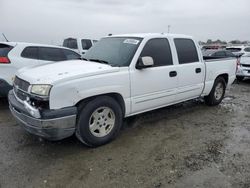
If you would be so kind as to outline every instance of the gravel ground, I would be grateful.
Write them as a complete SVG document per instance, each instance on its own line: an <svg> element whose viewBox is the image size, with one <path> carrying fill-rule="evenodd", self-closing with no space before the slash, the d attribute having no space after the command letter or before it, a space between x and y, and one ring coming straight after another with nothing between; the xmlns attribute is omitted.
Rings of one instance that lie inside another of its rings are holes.
<svg viewBox="0 0 250 188"><path fill-rule="evenodd" d="M107 145L93 149L85 147L74 137L56 142L45 141L27 133L16 124L9 111L6 99L0 99L0 188L11 187L82 187L86 188L101 187L171 187L193 187L222 188L226 187L239 188L250 188L250 99L250 80L234 84L228 92L222 104L216 107L207 107L202 100L195 100L176 105L140 115L125 121L125 126L116 140Z"/></svg>

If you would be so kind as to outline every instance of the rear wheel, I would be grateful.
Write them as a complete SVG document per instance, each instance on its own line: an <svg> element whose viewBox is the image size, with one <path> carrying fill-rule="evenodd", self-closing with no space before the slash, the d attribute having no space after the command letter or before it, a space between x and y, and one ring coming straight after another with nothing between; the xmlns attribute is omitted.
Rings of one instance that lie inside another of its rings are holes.
<svg viewBox="0 0 250 188"><path fill-rule="evenodd" d="M79 111L77 125L77 129L76 134L80 141L87 145L92 147L96 147L107 143L114 139L117 135L122 125L122 121L123 117L121 108L117 101L112 98L108 96L104 96L102 97L98 97L90 101L86 104L79 105Z"/></svg>
<svg viewBox="0 0 250 188"><path fill-rule="evenodd" d="M205 101L206 104L212 106L220 104L224 97L226 88L226 83L223 77L218 77L215 81L212 89L209 95L204 97Z"/></svg>
<svg viewBox="0 0 250 188"><path fill-rule="evenodd" d="M236 79L239 81L243 81L244 77L245 76L236 76Z"/></svg>

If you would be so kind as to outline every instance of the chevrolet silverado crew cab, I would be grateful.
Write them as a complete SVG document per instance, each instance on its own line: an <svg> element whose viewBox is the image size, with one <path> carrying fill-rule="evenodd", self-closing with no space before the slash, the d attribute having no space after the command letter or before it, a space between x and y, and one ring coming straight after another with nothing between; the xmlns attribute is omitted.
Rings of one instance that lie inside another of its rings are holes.
<svg viewBox="0 0 250 188"><path fill-rule="evenodd" d="M50 140L58 140L76 134L80 141L91 147L99 146L107 143L116 137L122 126L123 118L131 116L155 109L178 103L199 97L204 97L207 105L218 105L223 99L226 87L232 84L235 79L236 67L236 58L229 58L216 60L204 61L199 45L190 36L170 34L128 34L105 37L93 46L84 56L85 60L75 60L67 61L57 64L50 64L32 68L27 68L19 71L14 80L14 89L10 92L8 97L11 112L17 120L28 132Z"/></svg>

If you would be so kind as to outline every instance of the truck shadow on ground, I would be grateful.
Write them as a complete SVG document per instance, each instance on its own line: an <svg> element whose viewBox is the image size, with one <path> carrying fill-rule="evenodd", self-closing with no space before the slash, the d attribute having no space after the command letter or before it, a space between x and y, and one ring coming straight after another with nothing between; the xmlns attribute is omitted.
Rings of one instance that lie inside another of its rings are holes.
<svg viewBox="0 0 250 188"><path fill-rule="evenodd" d="M209 109L204 103L203 99L197 99L193 100L163 108L148 112L132 117L124 119L122 129L116 140L112 141L115 143L117 139L119 143L122 140L128 139L134 131L140 132L140 129L144 129L145 125L150 129L155 129L162 120L167 122L172 119L176 119L182 115L182 114L186 114L194 112L204 107ZM35 146L35 145L39 146L39 145L44 147L49 148L54 151L57 150L61 150L58 148L70 148L70 150L89 150L90 148L86 146L79 141L78 140L75 135L65 139L58 141L50 141L39 138L33 135L27 134L29 133L24 133L29 141L29 145ZM114 144L110 143L108 147L112 147L114 149L120 145L118 144ZM126 131L126 136L124 135Z"/></svg>
<svg viewBox="0 0 250 188"><path fill-rule="evenodd" d="M197 99L170 106L125 119L123 128L118 136L116 140L104 146L92 149L89 148L80 143L75 136L59 141L47 141L29 134L16 124L13 118L6 119L2 116L10 116L7 100L0 99L0 119L5 120L0 123L3 128L0 134L0 148L4 148L1 159L6 159L7 162L2 164L3 168L7 172L3 173L3 177L11 175L11 177L19 175L15 171L19 171L23 173L22 177L27 178L27 174L30 179L35 178L41 181L54 174L58 174L59 179L49 179L53 181L65 179L65 182L71 182L72 178L81 176L80 180L91 181L91 172L94 177L100 174L112 181L115 179L122 182L127 181L123 177L131 177L134 175L128 173L134 171L139 174L143 181L149 183L148 177L153 176L161 177L153 181L157 183L155 187L160 187L157 185L168 185L168 183L183 182L194 179L193 173L198 174L204 170L209 172L209 178L219 175L223 179L224 175L232 177L238 172L247 173L249 168L247 148L249 141L247 122L249 117L247 113L240 114L249 109L250 79L240 82L236 81L234 86L227 92L226 96L221 105L213 107L206 106L203 99ZM34 176L30 175L30 171L34 170L34 166L38 169L45 169L42 173L34 172ZM245 187L249 187L248 179L241 179L235 182L241 182ZM198 179L207 179L197 174ZM8 161L16 165L9 165ZM210 167L216 171L209 171ZM90 176L84 176L90 173Z"/></svg>
<svg viewBox="0 0 250 188"><path fill-rule="evenodd" d="M124 128L131 128L139 126L146 124L155 124L160 121L165 120L169 120L176 119L182 115L183 114L187 114L194 111L198 110L202 107L207 107L204 102L203 98L199 98L197 99L192 100L185 102L184 102L166 107L158 109L131 117L128 118L124 120Z"/></svg>
<svg viewBox="0 0 250 188"><path fill-rule="evenodd" d="M155 124L162 121L167 121L171 119L175 119L179 117L183 114L189 113L189 112L198 110L205 105L202 99L193 100L175 105L148 112L132 117L124 119L124 124L119 136L118 136L117 140L122 139L128 139L129 133L131 130L132 132L136 129L142 129L145 125L149 127L152 126L152 129L155 128ZM24 130L15 122L14 118L12 118L13 122L9 122L14 125L13 126L16 136L15 140L16 146L19 150L23 148L30 147L35 148L39 150L38 148L47 150L48 151L57 151L61 154L60 149L65 148L70 148L69 151L76 150L81 150L85 149L88 150L89 148L82 144L74 135L68 138L58 141L48 141L28 133ZM2 114L8 113L10 116L8 109L8 102L7 98L0 98L0 110L3 109ZM127 135L125 138L123 135L125 131ZM112 147L117 147L115 143Z"/></svg>

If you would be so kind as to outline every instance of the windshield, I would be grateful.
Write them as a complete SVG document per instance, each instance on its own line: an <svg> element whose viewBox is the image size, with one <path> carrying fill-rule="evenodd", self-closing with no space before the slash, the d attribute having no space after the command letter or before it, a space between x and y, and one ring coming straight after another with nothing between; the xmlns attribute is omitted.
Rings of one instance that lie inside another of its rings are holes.
<svg viewBox="0 0 250 188"><path fill-rule="evenodd" d="M104 38L102 39L98 42L84 54L83 58L88 59L86 60L91 60L99 62L104 62L112 66L129 66L130 63L142 39L143 38L127 37L110 37L108 38Z"/></svg>

